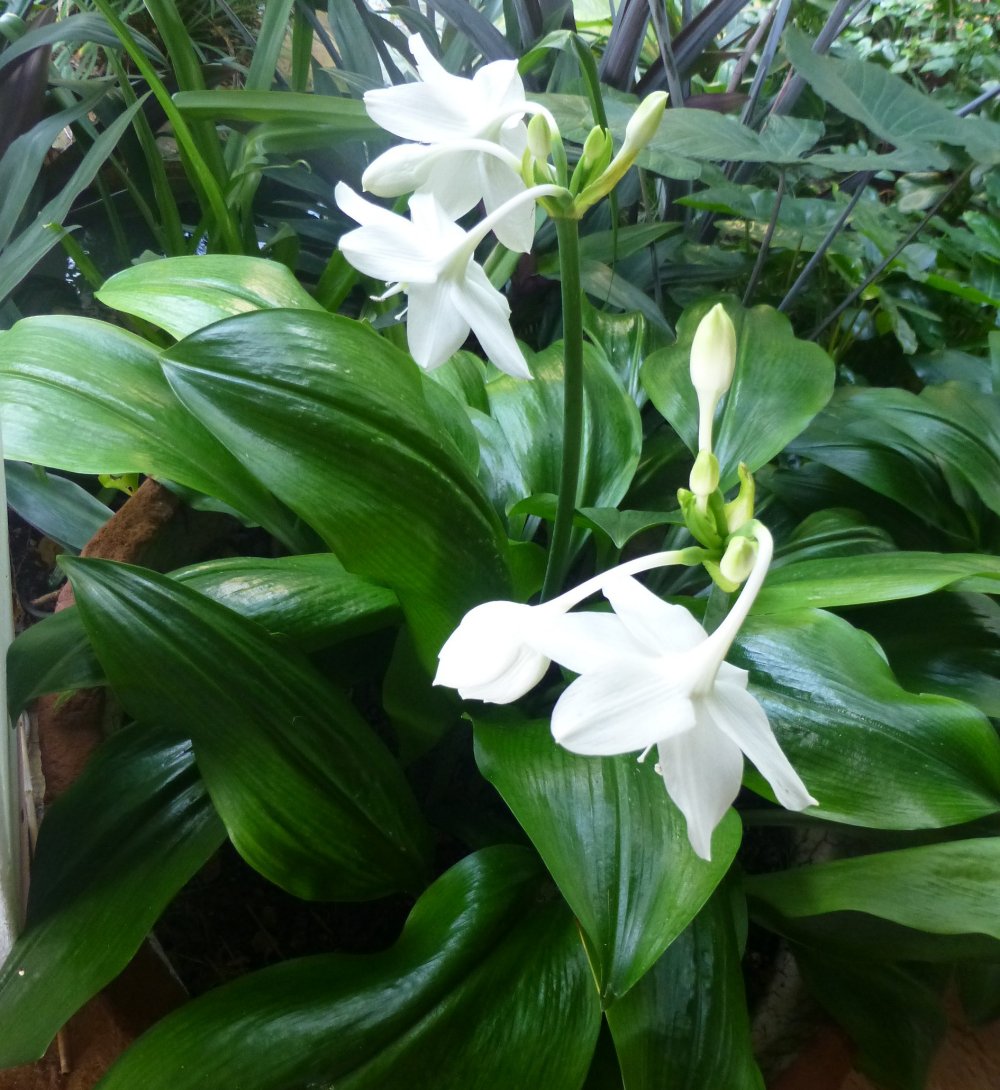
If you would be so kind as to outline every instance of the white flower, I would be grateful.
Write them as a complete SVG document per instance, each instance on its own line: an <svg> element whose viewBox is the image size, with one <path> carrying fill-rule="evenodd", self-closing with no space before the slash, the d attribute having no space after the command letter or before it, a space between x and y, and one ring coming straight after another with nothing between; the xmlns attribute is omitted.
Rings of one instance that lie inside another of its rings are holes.
<svg viewBox="0 0 1000 1090"><path fill-rule="evenodd" d="M732 611L711 637L683 607L665 603L628 576L618 574L605 581L604 590L615 615L576 614L574 626L547 625L537 641L538 649L580 675L559 698L552 716L552 732L557 742L575 753L604 756L658 748L658 765L668 793L686 818L691 846L700 857L710 859L712 833L740 791L745 753L769 782L782 805L797 810L816 804L778 745L761 704L747 691L748 673L723 661L767 571L773 545L765 528L757 526L758 554L752 574Z"/></svg>
<svg viewBox="0 0 1000 1090"><path fill-rule="evenodd" d="M499 61L483 66L470 80L451 74L438 63L419 34L409 39L420 81L367 92L363 98L370 117L385 130L419 144L391 149L372 163L361 180L365 189L381 196L394 196L413 191L433 194L448 216L457 220L482 200L491 214L526 187L519 170L528 139L523 116L537 109L526 100L516 61ZM517 205L495 227L498 240L519 253L530 249L534 234L534 205Z"/></svg>
<svg viewBox="0 0 1000 1090"><path fill-rule="evenodd" d="M539 645L553 625L574 630L579 622L591 626L615 619L592 615L565 615L573 606L600 590L606 575L600 575L541 605L533 606L506 601L494 601L481 604L469 611L441 649L434 684L455 688L463 698L503 704L510 703L526 693L541 680L552 661ZM671 564L694 562L696 550L680 550L653 554L626 563L615 571L621 573L636 572Z"/></svg>
<svg viewBox="0 0 1000 1090"><path fill-rule="evenodd" d="M391 282L389 295L403 290L408 297L407 336L409 349L416 362L427 370L439 366L460 348L472 329L487 356L498 368L515 377L532 378L509 324L510 307L503 295L492 285L483 269L474 260L474 248L491 227L487 220L472 232L465 232L446 216L433 196L419 193L410 198L410 220L362 199L342 182L334 190L339 208L362 225L341 237L340 248L352 265L363 273Z"/></svg>

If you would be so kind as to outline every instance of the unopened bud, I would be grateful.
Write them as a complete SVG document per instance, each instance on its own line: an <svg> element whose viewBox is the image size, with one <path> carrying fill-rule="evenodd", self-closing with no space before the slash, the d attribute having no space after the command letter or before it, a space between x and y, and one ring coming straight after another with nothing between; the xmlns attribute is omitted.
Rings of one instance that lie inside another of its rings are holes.
<svg viewBox="0 0 1000 1090"><path fill-rule="evenodd" d="M594 204L613 189L633 164L637 156L655 134L666 106L667 96L665 92L654 92L641 102L626 127L625 140L619 152L593 181L587 182L579 193L578 204L581 212Z"/></svg>
<svg viewBox="0 0 1000 1090"><path fill-rule="evenodd" d="M699 498L706 498L713 494L718 487L720 474L718 459L710 450L701 450L697 456L691 471L689 482L691 491Z"/></svg>
<svg viewBox="0 0 1000 1090"><path fill-rule="evenodd" d="M679 489L677 495L680 508L687 528L691 534L700 544L709 549L715 550L721 548L722 539L718 532L716 523L711 513L700 505L694 493L686 489Z"/></svg>
<svg viewBox="0 0 1000 1090"><path fill-rule="evenodd" d="M697 327L691 347L690 372L692 383L698 395L699 409L699 450L712 450L712 424L717 403L730 387L734 371L737 347L735 329L721 302L715 305L702 319Z"/></svg>
<svg viewBox="0 0 1000 1090"><path fill-rule="evenodd" d="M724 507L727 527L730 533L735 533L753 518L755 499L755 483L745 463L740 463L738 470L740 482L739 492L735 498Z"/></svg>
<svg viewBox="0 0 1000 1090"><path fill-rule="evenodd" d="M665 111L667 96L666 92L659 91L651 94L642 101L626 125L625 140L622 151L630 151L633 157L646 146L656 133Z"/></svg>
<svg viewBox="0 0 1000 1090"><path fill-rule="evenodd" d="M527 126L527 146L530 153L536 160L547 161L552 149L552 136L547 119L542 114L535 114L530 119Z"/></svg>
<svg viewBox="0 0 1000 1090"><path fill-rule="evenodd" d="M571 178L570 189L573 193L578 192L600 176L607 168L612 158L613 146L610 133L596 125L587 136L579 160Z"/></svg>
<svg viewBox="0 0 1000 1090"><path fill-rule="evenodd" d="M744 535L731 538L720 563L720 573L725 579L738 585L742 584L750 574L754 566L757 550L755 541Z"/></svg>

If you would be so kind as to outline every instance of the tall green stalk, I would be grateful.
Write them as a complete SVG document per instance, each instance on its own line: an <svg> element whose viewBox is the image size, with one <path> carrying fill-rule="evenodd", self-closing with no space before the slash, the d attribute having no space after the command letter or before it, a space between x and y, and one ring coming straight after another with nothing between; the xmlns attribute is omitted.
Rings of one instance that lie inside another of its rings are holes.
<svg viewBox="0 0 1000 1090"><path fill-rule="evenodd" d="M574 516L577 503L582 448L584 403L582 295L578 219L555 217L559 249L563 327L564 361L564 404L562 461L558 501L541 600L547 600L558 594L564 583L569 562Z"/></svg>

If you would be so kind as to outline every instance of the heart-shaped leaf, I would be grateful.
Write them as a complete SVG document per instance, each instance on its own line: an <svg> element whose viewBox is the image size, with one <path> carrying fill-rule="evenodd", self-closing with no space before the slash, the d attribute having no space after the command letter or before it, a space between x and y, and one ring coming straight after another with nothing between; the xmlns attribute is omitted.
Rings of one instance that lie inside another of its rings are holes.
<svg viewBox="0 0 1000 1090"><path fill-rule="evenodd" d="M753 473L783 450L827 403L833 391L835 370L833 362L817 344L795 338L789 319L770 307L760 306L747 310L729 298L723 301L736 330L738 348L733 382L716 415L713 448L720 462L721 486L726 491L737 482L737 467L743 461ZM654 404L692 451L697 451L698 417L697 398L690 379L690 351L696 327L717 300L708 298L686 309L679 322L677 344L651 354L641 372L642 382Z"/></svg>

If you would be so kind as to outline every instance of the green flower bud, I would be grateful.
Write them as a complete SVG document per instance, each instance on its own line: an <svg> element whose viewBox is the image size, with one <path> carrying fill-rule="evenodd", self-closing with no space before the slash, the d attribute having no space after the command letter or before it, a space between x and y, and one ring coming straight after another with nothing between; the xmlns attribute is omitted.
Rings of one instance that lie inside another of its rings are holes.
<svg viewBox="0 0 1000 1090"><path fill-rule="evenodd" d="M749 575L753 568L757 551L756 542L745 536L738 536L730 539L719 566L722 577L738 585L742 584Z"/></svg>
<svg viewBox="0 0 1000 1090"><path fill-rule="evenodd" d="M715 492L719 485L719 464L715 455L710 450L703 450L698 453L691 471L689 482L690 488L696 497L706 499Z"/></svg>
<svg viewBox="0 0 1000 1090"><path fill-rule="evenodd" d="M738 470L740 485L738 494L732 501L726 504L724 508L727 527L730 533L735 533L753 518L755 501L755 483L746 464L740 463Z"/></svg>
<svg viewBox="0 0 1000 1090"><path fill-rule="evenodd" d="M535 114L530 119L527 126L527 147L532 157L543 162L548 160L552 147L552 136L547 119L542 114Z"/></svg>
<svg viewBox="0 0 1000 1090"><path fill-rule="evenodd" d="M595 126L588 135L583 147L581 155L570 181L571 192L578 192L599 176L607 169L613 155L613 145L610 133L599 126Z"/></svg>
<svg viewBox="0 0 1000 1090"><path fill-rule="evenodd" d="M728 390L732 382L737 348L735 328L721 303L715 305L700 321L692 343L690 362L691 381L698 395L699 411L699 450L712 450L712 425L715 411L720 399Z"/></svg>
<svg viewBox="0 0 1000 1090"><path fill-rule="evenodd" d="M632 165L639 154L656 132L666 106L667 96L664 92L654 92L645 98L639 105L626 127L625 140L619 152L603 171L591 182L582 189L577 200L581 213L611 191Z"/></svg>
<svg viewBox="0 0 1000 1090"><path fill-rule="evenodd" d="M686 526L694 538L707 549L716 550L721 549L722 539L718 532L716 522L711 513L699 506L698 497L692 492L686 489L679 489L677 495L679 504Z"/></svg>

